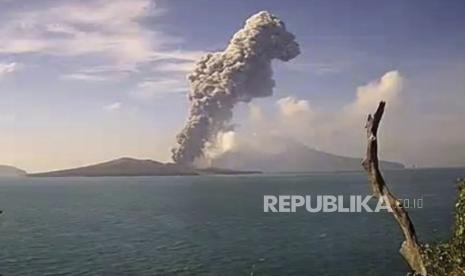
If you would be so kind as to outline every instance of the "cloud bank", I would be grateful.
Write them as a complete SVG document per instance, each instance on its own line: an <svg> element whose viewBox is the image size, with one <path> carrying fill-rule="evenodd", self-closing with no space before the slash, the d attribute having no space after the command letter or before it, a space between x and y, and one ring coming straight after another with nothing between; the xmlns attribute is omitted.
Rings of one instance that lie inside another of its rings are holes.
<svg viewBox="0 0 465 276"><path fill-rule="evenodd" d="M399 161L404 163L408 166L437 166L465 164L463 160L465 153L465 143L460 128L461 115L453 112L449 113L455 115L428 115L415 107L421 104L421 99L416 95L410 93L408 82L399 71L389 71L377 79L360 86L356 90L352 101L342 106L338 110L332 111L312 105L309 101L290 96L279 99L275 102L274 114L267 114L264 109L255 103L248 105L249 118L229 137L234 137L233 141L228 141L227 149L219 139L214 157L224 152L251 149L273 153L278 153L285 150L286 144L297 141L310 147L327 152L346 156L359 157L363 156L365 148L366 133L364 129L367 114L374 112L380 100L387 101L386 113L380 131L380 156L385 160Z"/></svg>
<svg viewBox="0 0 465 276"><path fill-rule="evenodd" d="M10 4L2 13L2 23L0 27L0 55L45 55L71 61L62 71L62 79L91 82L114 81L146 70L143 65L149 65L159 72L185 71L191 68L194 61L203 53L199 51L181 50L172 50L181 42L182 38L170 35L160 30L156 24L148 24L149 20L153 21L162 16L164 11L156 6L155 2L150 0L90 0L85 1L71 0L67 1L45 1L19 9Z"/></svg>
<svg viewBox="0 0 465 276"><path fill-rule="evenodd" d="M3 76L16 72L19 68L19 66L18 64L14 62L9 62L11 63L0 63L0 78Z"/></svg>

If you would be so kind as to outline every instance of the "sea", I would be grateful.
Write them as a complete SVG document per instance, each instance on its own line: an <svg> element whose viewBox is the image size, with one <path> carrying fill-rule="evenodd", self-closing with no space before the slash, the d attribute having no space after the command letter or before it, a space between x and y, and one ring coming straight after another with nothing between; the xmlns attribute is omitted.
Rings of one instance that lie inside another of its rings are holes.
<svg viewBox="0 0 465 276"><path fill-rule="evenodd" d="M0 275L219 275L267 275L404 275L410 270L398 252L403 239L399 228L390 213L308 213L305 209L292 213L264 213L263 208L263 195L368 195L370 191L366 175L361 172L339 172L335 173L273 173L257 175L130 177L10 178L0 179L0 258ZM436 242L447 239L453 224L453 210L457 192L456 178L465 177L465 168L448 169L425 169L385 171L385 178L392 192L399 198L413 200L421 199L421 205L408 209L421 241Z"/></svg>

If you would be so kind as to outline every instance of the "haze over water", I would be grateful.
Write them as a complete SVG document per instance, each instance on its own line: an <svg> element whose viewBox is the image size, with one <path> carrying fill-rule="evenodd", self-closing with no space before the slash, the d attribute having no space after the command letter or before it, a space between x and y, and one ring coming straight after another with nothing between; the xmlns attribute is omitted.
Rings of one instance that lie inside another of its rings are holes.
<svg viewBox="0 0 465 276"><path fill-rule="evenodd" d="M409 270L397 252L402 239L399 229L390 214L362 213L358 214L332 213L311 214L304 211L290 214L263 213L263 194L333 195L368 194L369 188L364 173L325 173L321 174L238 176L95 178L25 178L0 180L0 207L4 212L0 217L0 275L253 275L389 275L404 275ZM447 237L452 223L452 212L456 194L455 178L465 175L464 169L427 169L385 172L390 189L400 198L423 198L424 208L409 211L422 240L430 241Z"/></svg>

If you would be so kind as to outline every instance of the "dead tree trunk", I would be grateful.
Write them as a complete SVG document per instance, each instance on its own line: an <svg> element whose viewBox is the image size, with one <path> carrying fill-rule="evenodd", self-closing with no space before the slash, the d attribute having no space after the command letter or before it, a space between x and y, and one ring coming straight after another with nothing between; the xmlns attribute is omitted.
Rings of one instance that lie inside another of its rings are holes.
<svg viewBox="0 0 465 276"><path fill-rule="evenodd" d="M364 168L367 172L372 191L375 198L384 200L384 203L392 210L392 214L402 230L405 240L401 245L400 252L413 271L422 275L426 275L427 274L421 253L420 246L418 242L414 227L409 217L407 212L403 207L401 203L389 190L379 169L377 134L377 132L385 107L385 102L382 100L373 116L369 114L366 125L367 133L367 147L366 156L362 164Z"/></svg>

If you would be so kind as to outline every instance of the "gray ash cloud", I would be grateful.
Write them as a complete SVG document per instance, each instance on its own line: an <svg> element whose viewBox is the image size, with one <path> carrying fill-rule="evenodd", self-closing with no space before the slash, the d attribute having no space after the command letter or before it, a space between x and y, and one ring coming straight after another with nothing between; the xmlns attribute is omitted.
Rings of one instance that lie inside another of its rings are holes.
<svg viewBox="0 0 465 276"><path fill-rule="evenodd" d="M288 61L296 57L300 52L299 46L295 40L294 35L286 30L285 24L278 18L266 11L262 11L250 17L245 23L244 27L235 34L224 51L207 54L198 62L194 70L188 77L190 84L190 91L188 95L190 105L188 118L183 129L177 136L177 147L172 150L173 161L179 164L191 165L197 157L202 157L206 143L213 140L219 132L231 130L231 122L234 106L239 102L249 102L255 98L271 96L275 85L271 64L272 60L277 59L284 61Z"/></svg>

